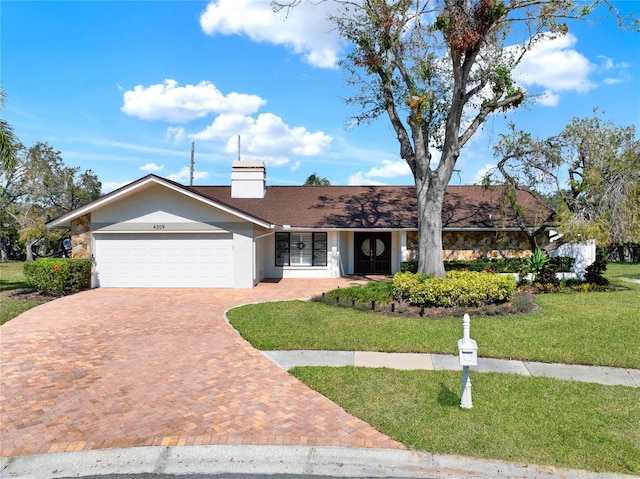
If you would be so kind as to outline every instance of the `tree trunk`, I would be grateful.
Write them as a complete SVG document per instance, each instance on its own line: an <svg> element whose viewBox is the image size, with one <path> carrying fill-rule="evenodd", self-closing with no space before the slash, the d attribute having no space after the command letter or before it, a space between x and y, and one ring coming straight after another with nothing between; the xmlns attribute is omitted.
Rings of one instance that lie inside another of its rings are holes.
<svg viewBox="0 0 640 479"><path fill-rule="evenodd" d="M36 242L38 240L27 240L26 243L26 262L32 262L34 261L33 254L33 246Z"/></svg>
<svg viewBox="0 0 640 479"><path fill-rule="evenodd" d="M1 240L0 241L0 263L4 263L9 261L8 254L5 242Z"/></svg>
<svg viewBox="0 0 640 479"><path fill-rule="evenodd" d="M418 272L431 275L437 277L444 277L445 273L443 261L442 232L442 210L445 188L429 185L428 181L422 181L416 178L416 191L418 204L419 250L419 257Z"/></svg>

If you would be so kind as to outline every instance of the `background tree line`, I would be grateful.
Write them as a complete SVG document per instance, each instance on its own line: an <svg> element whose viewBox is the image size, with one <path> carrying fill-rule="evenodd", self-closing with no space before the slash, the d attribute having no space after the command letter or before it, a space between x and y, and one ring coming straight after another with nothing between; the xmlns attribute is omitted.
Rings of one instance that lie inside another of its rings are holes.
<svg viewBox="0 0 640 479"><path fill-rule="evenodd" d="M0 261L5 262L11 260L33 260L35 253L42 255L66 255L66 249L62 246L69 233L46 231L45 223L99 197L101 193L101 183L91 170L81 171L81 167L72 167L65 165L61 153L45 142L37 142L29 148L21 144L10 125L6 121L0 120ZM0 88L0 106L4 106L5 94Z"/></svg>
<svg viewBox="0 0 640 479"><path fill-rule="evenodd" d="M535 191L554 212L554 224L563 235L562 242L577 242L594 239L599 247L607 250L611 259L640 262L640 140L636 137L636 126L622 126L602 119L597 110L591 118L574 118L559 134L546 138L538 138L511 125L510 131L502 136L495 148L497 166L485 176L485 185L505 184L503 202L520 216L525 213L515 200L517 189L529 188ZM544 221L536 225L520 224L535 249L535 238L545 227Z"/></svg>

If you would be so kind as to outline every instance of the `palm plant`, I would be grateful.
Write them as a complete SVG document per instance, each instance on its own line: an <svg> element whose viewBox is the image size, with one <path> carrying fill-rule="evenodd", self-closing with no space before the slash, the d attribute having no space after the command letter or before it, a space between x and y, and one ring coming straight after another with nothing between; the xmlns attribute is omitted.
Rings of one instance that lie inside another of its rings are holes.
<svg viewBox="0 0 640 479"><path fill-rule="evenodd" d="M528 257L525 264L527 272L531 273L532 277L532 282L535 281L536 277L543 271L546 266L551 260L547 253L544 250L536 249L529 258Z"/></svg>
<svg viewBox="0 0 640 479"><path fill-rule="evenodd" d="M14 167L17 161L16 150L17 139L11 126L4 120L0 118L0 171L7 171ZM0 87L0 107L3 107L5 103L5 91Z"/></svg>

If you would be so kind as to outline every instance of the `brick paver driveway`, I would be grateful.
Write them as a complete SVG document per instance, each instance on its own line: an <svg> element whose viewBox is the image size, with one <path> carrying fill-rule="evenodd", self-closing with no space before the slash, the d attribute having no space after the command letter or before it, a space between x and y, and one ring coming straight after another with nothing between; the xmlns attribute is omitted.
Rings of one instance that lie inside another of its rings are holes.
<svg viewBox="0 0 640 479"><path fill-rule="evenodd" d="M278 283L262 283L252 290L212 289L96 289L56 300L33 309L0 327L1 370L0 413L1 456L12 456L74 450L158 445L244 444L326 445L331 446L397 448L402 447L278 368L242 339L224 320L224 310L239 304L277 299L300 298L348 284L350 279L328 280L284 280Z"/></svg>

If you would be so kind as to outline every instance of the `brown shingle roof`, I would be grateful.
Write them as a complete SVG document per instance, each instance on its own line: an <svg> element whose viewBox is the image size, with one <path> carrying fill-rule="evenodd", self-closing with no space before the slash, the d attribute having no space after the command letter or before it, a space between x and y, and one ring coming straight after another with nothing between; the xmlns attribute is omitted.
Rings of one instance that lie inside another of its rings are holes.
<svg viewBox="0 0 640 479"><path fill-rule="evenodd" d="M185 188L203 196L271 224L305 228L342 229L377 228L417 229L417 203L414 186L269 186L264 199L231 198L231 186L194 186ZM481 186L449 186L446 192L442 216L444 229L513 228L517 227L513 214L502 215L499 202L500 188L485 189ZM532 224L550 220L552 211L542 205L532 193L522 189L518 194L518 201L525 209L528 222Z"/></svg>

